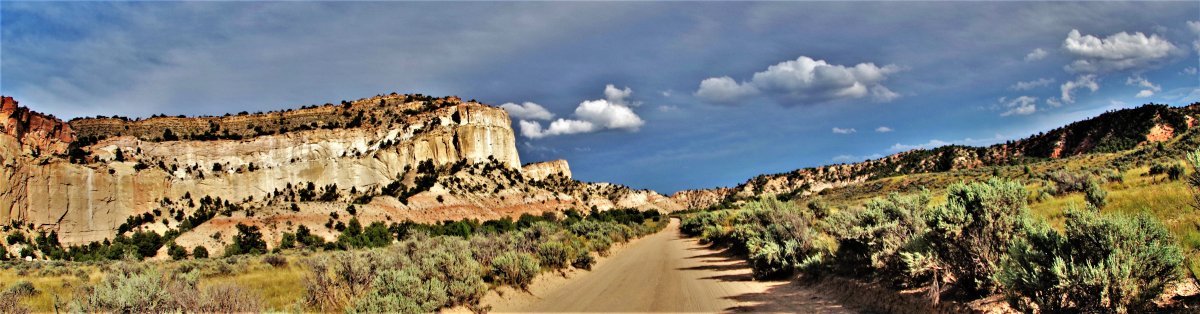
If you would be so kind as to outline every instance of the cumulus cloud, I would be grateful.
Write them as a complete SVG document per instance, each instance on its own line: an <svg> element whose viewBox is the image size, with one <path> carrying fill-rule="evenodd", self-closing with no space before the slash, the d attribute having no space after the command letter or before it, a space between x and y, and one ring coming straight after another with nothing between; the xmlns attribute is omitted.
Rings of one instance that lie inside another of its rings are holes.
<svg viewBox="0 0 1200 314"><path fill-rule="evenodd" d="M751 84L739 84L733 79L727 76L708 78L702 81L695 95L700 98L711 103L728 104L732 104L745 97L759 93Z"/></svg>
<svg viewBox="0 0 1200 314"><path fill-rule="evenodd" d="M1086 88L1094 92L1098 90L1099 86L1095 80L1095 75L1091 74L1079 76L1076 80L1066 82L1060 86L1061 94L1061 101L1064 103L1074 103L1075 101L1073 95L1074 89Z"/></svg>
<svg viewBox="0 0 1200 314"><path fill-rule="evenodd" d="M550 120L555 116L543 107L533 102L525 102L521 104L511 103L506 103L499 106L508 112L513 117L525 120Z"/></svg>
<svg viewBox="0 0 1200 314"><path fill-rule="evenodd" d="M625 101L632 94L632 90L628 87L621 89L616 88L613 84L607 84L604 91L605 98L610 102L622 105L631 105ZM633 104L636 105L641 105L639 104Z"/></svg>
<svg viewBox="0 0 1200 314"><path fill-rule="evenodd" d="M879 133L886 133L894 131L895 130L891 128L886 126L881 126L875 129L875 131Z"/></svg>
<svg viewBox="0 0 1200 314"><path fill-rule="evenodd" d="M831 129L834 134L850 134L855 133L858 131L854 128L841 128L835 127Z"/></svg>
<svg viewBox="0 0 1200 314"><path fill-rule="evenodd" d="M1035 88L1048 86L1056 81L1052 78L1039 78L1039 79L1028 81L1020 81L1009 87L1010 90L1019 91L1029 90Z"/></svg>
<svg viewBox="0 0 1200 314"><path fill-rule="evenodd" d="M1137 86L1143 88L1134 97L1140 98L1144 98L1153 96L1157 92L1161 92L1161 86L1154 84L1141 76L1136 75L1130 77L1126 79L1126 84L1132 86Z"/></svg>
<svg viewBox="0 0 1200 314"><path fill-rule="evenodd" d="M1153 65L1179 52L1178 48L1168 40L1155 34L1148 36L1140 32L1133 33L1121 32L1102 38L1090 35L1083 35L1077 30L1072 29L1063 43L1063 47L1066 52L1076 57L1075 61L1065 66L1065 70L1076 73L1095 73L1133 69L1139 69Z"/></svg>
<svg viewBox="0 0 1200 314"><path fill-rule="evenodd" d="M740 83L728 76L714 77L703 80L694 95L710 103L731 104L747 96L764 95L786 105L817 104L839 100L869 98L883 103L901 97L882 84L888 76L901 70L897 65L877 66L873 63L862 63L852 66L830 64L823 60L818 60L805 56L795 59L769 66L765 71L755 73L750 80Z"/></svg>
<svg viewBox="0 0 1200 314"><path fill-rule="evenodd" d="M605 130L623 130L632 132L640 129L645 123L628 105L627 99L632 93L630 88L618 89L610 84L605 87L605 99L595 100L587 100L580 103L574 111L574 119L566 119L560 118L551 122L544 129L540 122L536 121L523 120L519 121L521 135L528 138L535 139L552 136L587 133Z"/></svg>
<svg viewBox="0 0 1200 314"><path fill-rule="evenodd" d="M1002 113L1001 116L1020 115L1028 115L1033 113L1037 110L1036 105L1038 98L1029 96L1021 96L1008 101L1002 101L1002 106L1008 110Z"/></svg>
<svg viewBox="0 0 1200 314"><path fill-rule="evenodd" d="M1048 56L1048 52L1040 48L1036 48L1025 56L1024 60L1028 62L1033 61L1041 60Z"/></svg>

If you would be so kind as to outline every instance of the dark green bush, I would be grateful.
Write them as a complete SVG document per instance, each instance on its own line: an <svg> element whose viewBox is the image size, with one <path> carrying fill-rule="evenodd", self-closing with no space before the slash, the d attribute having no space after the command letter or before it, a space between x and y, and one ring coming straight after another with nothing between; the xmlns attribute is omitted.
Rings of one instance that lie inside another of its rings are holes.
<svg viewBox="0 0 1200 314"><path fill-rule="evenodd" d="M1118 313L1150 311L1151 302L1161 294L1166 285L1179 279L1181 275L1182 254L1163 225L1154 218L1144 214L1134 217L1120 215L1104 216L1091 211L1068 210L1064 235L1042 224L1029 228L1026 237L1017 239L1009 250L1011 256L997 276L1014 307L1028 311L1035 305L1041 311L1050 313L1071 312L1088 313L1111 312Z"/></svg>
<svg viewBox="0 0 1200 314"><path fill-rule="evenodd" d="M237 224L238 234L234 236L232 243L228 245L225 252L225 256L231 256L243 254L262 254L268 252L266 244L262 237L259 227L242 224Z"/></svg>
<svg viewBox="0 0 1200 314"><path fill-rule="evenodd" d="M193 258L208 258L209 256L208 250L203 246L197 246L193 249L192 254Z"/></svg>

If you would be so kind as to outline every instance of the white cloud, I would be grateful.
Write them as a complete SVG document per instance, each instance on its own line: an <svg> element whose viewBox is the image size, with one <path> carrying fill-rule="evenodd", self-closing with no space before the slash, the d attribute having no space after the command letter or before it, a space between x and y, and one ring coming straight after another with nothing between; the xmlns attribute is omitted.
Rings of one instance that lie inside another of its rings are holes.
<svg viewBox="0 0 1200 314"><path fill-rule="evenodd" d="M1063 43L1063 48L1078 59L1064 67L1068 71L1078 73L1093 73L1145 68L1180 51L1173 43L1155 34L1148 36L1140 32L1132 33L1122 32L1114 34L1102 39L1091 35L1081 35L1079 31L1072 29Z"/></svg>
<svg viewBox="0 0 1200 314"><path fill-rule="evenodd" d="M639 130L645 123L628 105L627 99L632 93L630 88L618 89L610 84L605 87L605 99L595 100L587 100L580 103L574 112L575 119L566 119L560 118L550 123L547 127L543 128L540 122L524 120L519 121L521 136L534 139L552 136L587 133L605 130L623 130L633 132Z"/></svg>
<svg viewBox="0 0 1200 314"><path fill-rule="evenodd" d="M1001 104L1009 110L1002 113L1001 116L1020 115L1028 115L1033 113L1037 110L1036 105L1038 98L1029 96L1021 96Z"/></svg>
<svg viewBox="0 0 1200 314"><path fill-rule="evenodd" d="M1025 56L1024 60L1028 62L1029 61L1035 61L1044 59L1048 54L1048 52L1040 48L1036 48Z"/></svg>
<svg viewBox="0 0 1200 314"><path fill-rule="evenodd" d="M1143 77L1138 75L1127 78L1126 83L1127 85L1136 86L1144 88L1138 92L1134 97L1140 98L1144 98L1153 96L1156 92L1160 92L1162 90L1160 86L1154 84Z"/></svg>
<svg viewBox="0 0 1200 314"><path fill-rule="evenodd" d="M533 102L524 102L523 104L507 103L500 105L500 107L508 112L512 117L525 120L531 119L536 120L550 120L555 116L543 107Z"/></svg>
<svg viewBox="0 0 1200 314"><path fill-rule="evenodd" d="M993 144L1003 142L1006 138L996 133L995 136L991 138L976 139L967 137L969 138L951 141L945 141L937 139L932 139L927 142L913 145L897 143L890 147L889 150L893 152L898 152L916 149L927 149L954 144L961 145L980 146Z"/></svg>
<svg viewBox="0 0 1200 314"><path fill-rule="evenodd" d="M754 87L749 84L738 84L733 78L726 76L722 77L716 77L708 78L702 81L695 95L700 98L711 103L732 104L745 97L759 93Z"/></svg>
<svg viewBox="0 0 1200 314"><path fill-rule="evenodd" d="M880 67L872 63L861 63L850 67L832 64L804 56L770 66L764 71L755 73L749 81L740 83L728 76L712 77L702 81L694 95L708 102L729 104L748 96L763 95L774 99L785 105L802 104L815 104L839 100L867 98L881 102L891 101L901 96L881 84L888 76L901 70L899 66L891 65Z"/></svg>
<svg viewBox="0 0 1200 314"><path fill-rule="evenodd" d="M832 161L841 163L862 161L881 158L884 157L880 154L874 154L862 156L858 156L846 154L836 156L831 159Z"/></svg>
<svg viewBox="0 0 1200 314"><path fill-rule="evenodd" d="M1183 74L1190 75L1197 75L1198 73L1198 68L1196 67L1192 67L1188 66L1190 67L1185 67L1182 71Z"/></svg>
<svg viewBox="0 0 1200 314"><path fill-rule="evenodd" d="M848 134L855 133L858 131L854 128L841 128L835 127L831 129L834 134Z"/></svg>
<svg viewBox="0 0 1200 314"><path fill-rule="evenodd" d="M1062 105L1062 103L1058 100L1052 97L1048 97L1045 101L1047 105L1054 107L1058 107Z"/></svg>
<svg viewBox="0 0 1200 314"><path fill-rule="evenodd" d="M1039 78L1039 79L1028 81L1020 81L1009 87L1010 90L1021 91L1025 90L1029 90L1035 88L1048 86L1056 81L1055 79L1051 78Z"/></svg>
<svg viewBox="0 0 1200 314"><path fill-rule="evenodd" d="M875 129L875 131L879 133L886 133L894 131L895 130L891 128L886 126L881 126Z"/></svg>
<svg viewBox="0 0 1200 314"><path fill-rule="evenodd" d="M575 110L575 115L583 120L591 122L603 128L610 129L624 129L634 131L638 130L644 124L643 120L628 107L608 100L589 100L581 103Z"/></svg>
<svg viewBox="0 0 1200 314"><path fill-rule="evenodd" d="M1075 81L1068 81L1061 85L1061 99L1063 103L1074 103L1073 90L1080 88L1085 88L1090 89L1093 93L1099 89L1099 85L1095 81L1095 75L1091 74L1079 76Z"/></svg>
<svg viewBox="0 0 1200 314"><path fill-rule="evenodd" d="M621 89L616 88L613 84L607 84L604 91L605 98L610 102L627 106L631 104L626 103L626 99L632 94L632 90L628 87ZM639 104L633 104L636 105L641 105Z"/></svg>

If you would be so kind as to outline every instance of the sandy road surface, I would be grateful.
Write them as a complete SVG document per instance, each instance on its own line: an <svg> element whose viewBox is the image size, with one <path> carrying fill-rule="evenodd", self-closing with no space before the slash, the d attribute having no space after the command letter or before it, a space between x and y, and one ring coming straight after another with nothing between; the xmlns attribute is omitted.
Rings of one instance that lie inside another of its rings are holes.
<svg viewBox="0 0 1200 314"><path fill-rule="evenodd" d="M682 237L678 231L678 221L674 220L664 231L638 240L601 262L590 272L586 272L555 285L532 286L529 293L523 293L501 304L493 304L493 312L769 312L844 313L852 312L812 288L785 281L753 281L746 263L740 259L698 244L696 240Z"/></svg>

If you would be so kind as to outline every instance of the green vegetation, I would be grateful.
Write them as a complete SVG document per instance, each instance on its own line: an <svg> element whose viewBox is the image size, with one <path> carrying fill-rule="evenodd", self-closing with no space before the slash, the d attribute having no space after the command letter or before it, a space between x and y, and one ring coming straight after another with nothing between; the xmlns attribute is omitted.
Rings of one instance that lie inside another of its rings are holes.
<svg viewBox="0 0 1200 314"><path fill-rule="evenodd" d="M680 231L745 255L757 278L786 277L795 272L810 275L829 273L852 277L873 279L899 287L925 287L936 304L944 294L966 301L1002 292L1016 309L1024 311L1093 313L1155 311L1152 301L1159 297L1167 285L1182 279L1185 257L1172 232L1148 211L1137 214L1099 213L1109 198L1099 182L1087 178L1081 188L1089 202L1088 209L1060 209L1063 228L1055 229L1050 222L1058 220L1035 214L1026 201L1031 198L1026 186L1017 181L994 178L981 182L950 184L940 205L931 203L933 193L924 190L908 195L896 193L868 200L861 208L840 209L822 220L817 214L824 205L804 207L769 196L746 202L729 209L696 212L683 218ZM1067 184L1089 176L1052 174Z"/></svg>
<svg viewBox="0 0 1200 314"><path fill-rule="evenodd" d="M485 291L501 284L524 289L539 273L591 268L596 256L607 254L612 245L660 230L668 223L658 213L621 209L587 214L572 210L558 216L552 213L486 221L448 221L436 224L396 223L388 226L376 221L363 229L354 218L335 242L327 242L302 225L291 234L292 247L256 257L248 254L267 253L260 229L242 224L224 256L210 259L203 245L189 250L167 240L158 246L167 246L168 261L142 262L136 245L122 246L120 262L104 258L80 261L0 262L0 280L18 287L0 291L0 312L68 310L74 312L235 312L258 311L326 311L424 313L459 305L475 308ZM37 242L22 236L12 236L14 243ZM543 259L556 261L553 265L543 263Z"/></svg>

